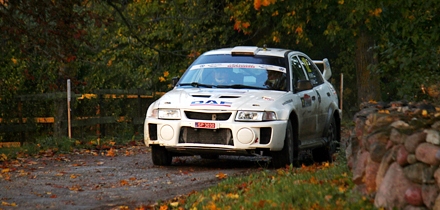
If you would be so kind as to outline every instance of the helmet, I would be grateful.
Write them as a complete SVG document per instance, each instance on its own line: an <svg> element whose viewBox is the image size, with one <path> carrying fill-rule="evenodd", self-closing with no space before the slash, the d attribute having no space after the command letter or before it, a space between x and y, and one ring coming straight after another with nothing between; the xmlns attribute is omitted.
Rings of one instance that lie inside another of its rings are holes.
<svg viewBox="0 0 440 210"><path fill-rule="evenodd" d="M229 75L228 71L225 70L227 69L215 69L214 74L214 76L215 82L219 84L223 84L229 82Z"/></svg>

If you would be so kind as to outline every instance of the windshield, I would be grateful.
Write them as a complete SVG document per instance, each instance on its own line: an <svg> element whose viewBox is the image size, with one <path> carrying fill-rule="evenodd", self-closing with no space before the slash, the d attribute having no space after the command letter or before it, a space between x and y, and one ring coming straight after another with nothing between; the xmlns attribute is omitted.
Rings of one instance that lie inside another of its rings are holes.
<svg viewBox="0 0 440 210"><path fill-rule="evenodd" d="M178 86L183 88L188 87L220 88L259 89L277 90L286 91L286 68L272 65L241 63L213 63L211 64L200 64L191 66L179 81Z"/></svg>

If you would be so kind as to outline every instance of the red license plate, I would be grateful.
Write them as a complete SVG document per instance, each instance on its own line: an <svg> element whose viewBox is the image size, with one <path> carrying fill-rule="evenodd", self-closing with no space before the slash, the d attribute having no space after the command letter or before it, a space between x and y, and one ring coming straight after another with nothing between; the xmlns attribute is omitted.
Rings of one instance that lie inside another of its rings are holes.
<svg viewBox="0 0 440 210"><path fill-rule="evenodd" d="M195 122L195 128L202 128L211 129L215 129L217 128L216 123L204 122Z"/></svg>

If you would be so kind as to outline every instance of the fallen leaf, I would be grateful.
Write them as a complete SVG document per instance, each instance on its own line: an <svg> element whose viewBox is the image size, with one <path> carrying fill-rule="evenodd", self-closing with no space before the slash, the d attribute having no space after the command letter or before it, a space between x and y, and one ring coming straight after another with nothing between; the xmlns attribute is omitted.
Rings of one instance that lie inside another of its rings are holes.
<svg viewBox="0 0 440 210"><path fill-rule="evenodd" d="M69 187L69 190L74 191L83 191L83 190L79 185L75 185L71 187Z"/></svg>
<svg viewBox="0 0 440 210"><path fill-rule="evenodd" d="M76 179L79 175L71 174L70 177L72 179Z"/></svg>
<svg viewBox="0 0 440 210"><path fill-rule="evenodd" d="M260 208L263 208L265 206L266 202L265 200L260 200L257 205L259 209Z"/></svg>
<svg viewBox="0 0 440 210"><path fill-rule="evenodd" d="M223 179L227 178L227 174L225 174L221 172L219 173L215 176L219 179Z"/></svg>
<svg viewBox="0 0 440 210"><path fill-rule="evenodd" d="M344 193L347 189L347 188L343 186L339 186L339 188L338 188L340 193Z"/></svg>
<svg viewBox="0 0 440 210"><path fill-rule="evenodd" d="M331 195L326 195L325 198L328 202L329 201L331 200L333 196Z"/></svg>
<svg viewBox="0 0 440 210"><path fill-rule="evenodd" d="M108 149L106 156L110 157L114 157L116 154L115 155L115 150L112 148L111 147L109 151Z"/></svg>
<svg viewBox="0 0 440 210"><path fill-rule="evenodd" d="M8 159L6 155L2 153L0 156L0 161L6 161Z"/></svg>
<svg viewBox="0 0 440 210"><path fill-rule="evenodd" d="M389 110L379 110L378 113L385 114L390 114Z"/></svg>
<svg viewBox="0 0 440 210"><path fill-rule="evenodd" d="M128 181L124 180L121 180L120 183L121 186L124 186L129 184Z"/></svg>
<svg viewBox="0 0 440 210"><path fill-rule="evenodd" d="M1 203L2 206L10 206L14 207L17 206L16 203L10 203L3 201Z"/></svg>
<svg viewBox="0 0 440 210"><path fill-rule="evenodd" d="M206 207L207 209L214 210L218 209L214 202L209 202L209 203Z"/></svg>
<svg viewBox="0 0 440 210"><path fill-rule="evenodd" d="M0 176L1 177L5 178L3 179L9 181L11 180L10 174L6 173Z"/></svg>
<svg viewBox="0 0 440 210"><path fill-rule="evenodd" d="M226 197L234 199L238 199L239 197L239 195L238 194L228 193L226 196Z"/></svg>
<svg viewBox="0 0 440 210"><path fill-rule="evenodd" d="M318 184L319 183L315 177L311 177L309 181L310 181L310 183L314 184Z"/></svg>
<svg viewBox="0 0 440 210"><path fill-rule="evenodd" d="M34 161L30 161L26 164L30 165L34 165L38 164L38 163Z"/></svg>
<svg viewBox="0 0 440 210"><path fill-rule="evenodd" d="M19 176L26 176L30 174L29 172L25 172L24 170L19 170L18 173L19 171Z"/></svg>

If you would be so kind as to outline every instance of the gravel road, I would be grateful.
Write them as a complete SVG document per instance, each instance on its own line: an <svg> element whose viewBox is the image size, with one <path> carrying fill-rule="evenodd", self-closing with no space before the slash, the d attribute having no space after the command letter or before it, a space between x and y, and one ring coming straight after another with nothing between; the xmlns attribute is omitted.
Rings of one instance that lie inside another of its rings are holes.
<svg viewBox="0 0 440 210"><path fill-rule="evenodd" d="M150 206L161 200L166 200L195 191L205 189L221 181L215 176L222 173L231 176L255 172L267 165L268 160L262 157L257 158L220 156L218 160L208 160L197 157L175 157L172 166L166 167L159 167L152 164L149 148L142 146L133 146L114 150L98 151L80 151L65 155L52 155L48 153L37 158L24 158L13 161L0 163L0 209L61 209L65 210L76 209L118 209L123 206L132 209L141 206Z"/></svg>

